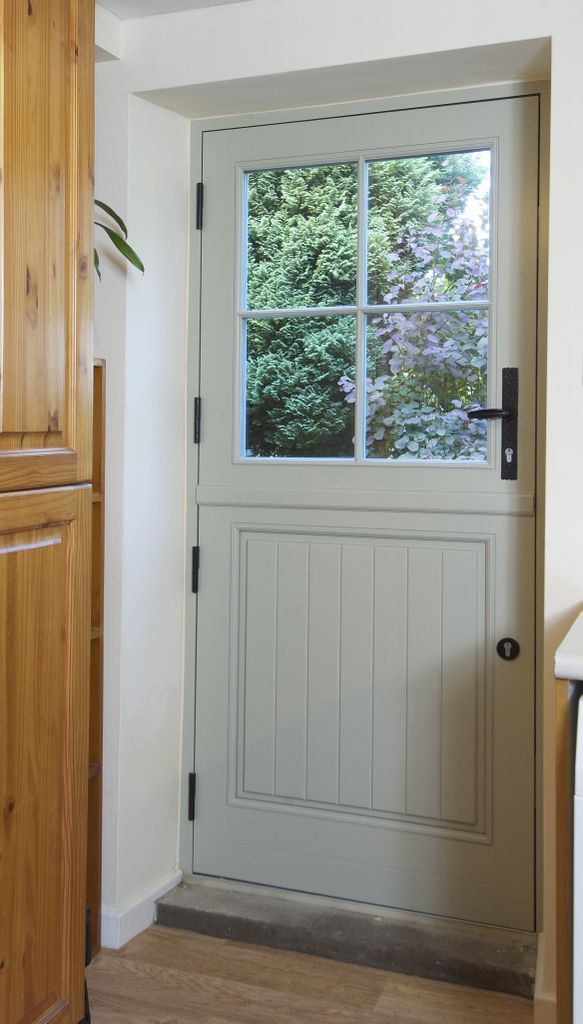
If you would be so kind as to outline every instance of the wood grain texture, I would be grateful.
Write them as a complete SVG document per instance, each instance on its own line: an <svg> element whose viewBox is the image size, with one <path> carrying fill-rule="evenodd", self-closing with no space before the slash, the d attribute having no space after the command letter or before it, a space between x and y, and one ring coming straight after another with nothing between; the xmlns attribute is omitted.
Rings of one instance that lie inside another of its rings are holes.
<svg viewBox="0 0 583 1024"><path fill-rule="evenodd" d="M89 769L86 903L91 912L91 944L93 957L99 951L101 943L102 824L102 797L103 793L102 770L103 735L104 581L104 522L105 510L104 493L105 471L105 360L94 360L93 431L92 510L91 593L89 746Z"/></svg>
<svg viewBox="0 0 583 1024"><path fill-rule="evenodd" d="M93 136L93 4L86 0L3 0L0 24L1 84L0 140L2 164L0 206L2 256L0 286L2 305L0 350L1 368L0 421L0 491L10 491L90 480L91 462L90 410L91 378Z"/></svg>
<svg viewBox="0 0 583 1024"><path fill-rule="evenodd" d="M573 800L572 796L569 685L568 681L558 681L556 685L555 707L556 767L556 922L557 1024L572 1024L572 997L573 915L572 911L573 901L572 841L573 831Z"/></svg>
<svg viewBox="0 0 583 1024"><path fill-rule="evenodd" d="M89 571L91 491L87 486L49 491L0 496L0 711L0 888L0 1019L7 1024L46 1022L77 1024L83 1012L83 991L88 691Z"/></svg>
<svg viewBox="0 0 583 1024"><path fill-rule="evenodd" d="M322 1024L333 1021L342 1024L488 1024L531 1024L533 1016L532 1002L516 997L423 980L300 954L256 947L154 926L116 953L102 952L88 971L93 1024L235 1024Z"/></svg>

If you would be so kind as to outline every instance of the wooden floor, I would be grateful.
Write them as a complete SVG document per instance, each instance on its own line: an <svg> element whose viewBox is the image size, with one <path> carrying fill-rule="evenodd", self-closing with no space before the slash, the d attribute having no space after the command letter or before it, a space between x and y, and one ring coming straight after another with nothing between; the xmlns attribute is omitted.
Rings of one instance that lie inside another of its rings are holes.
<svg viewBox="0 0 583 1024"><path fill-rule="evenodd" d="M532 1003L522 998L409 977L300 954L268 949L154 926L117 952L102 952L88 970L92 1024L337 1024L485 1024L533 1024Z"/></svg>

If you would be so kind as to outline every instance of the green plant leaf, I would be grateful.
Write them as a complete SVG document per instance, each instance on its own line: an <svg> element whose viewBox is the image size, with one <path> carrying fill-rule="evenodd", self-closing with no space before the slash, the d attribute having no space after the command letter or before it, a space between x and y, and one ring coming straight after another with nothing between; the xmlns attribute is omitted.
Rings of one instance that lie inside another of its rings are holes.
<svg viewBox="0 0 583 1024"><path fill-rule="evenodd" d="M140 258L132 247L117 232L100 222L95 221L95 224L103 229L119 251L131 264L144 273L144 266Z"/></svg>
<svg viewBox="0 0 583 1024"><path fill-rule="evenodd" d="M100 268L100 264L99 255L96 249L94 247L94 267L97 273L99 279L101 282L102 278Z"/></svg>
<svg viewBox="0 0 583 1024"><path fill-rule="evenodd" d="M117 223L126 238L128 237L128 232L125 223L117 213L108 205L102 201L95 199L94 201L95 205L101 209Z"/></svg>

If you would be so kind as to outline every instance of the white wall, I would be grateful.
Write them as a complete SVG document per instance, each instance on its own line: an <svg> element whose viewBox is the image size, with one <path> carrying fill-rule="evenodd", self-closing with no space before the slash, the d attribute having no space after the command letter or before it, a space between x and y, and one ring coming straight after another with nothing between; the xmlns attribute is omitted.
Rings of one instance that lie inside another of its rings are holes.
<svg viewBox="0 0 583 1024"><path fill-rule="evenodd" d="M127 94L126 87L100 91L96 137L97 160L96 195L115 207L129 226L130 240L146 264L146 275L125 267L96 233L96 241L102 252L102 284L96 283L95 353L107 359L106 602L105 635L103 944L117 945L150 922L153 895L176 883L182 692L185 553L185 381L189 200L189 132L186 120ZM110 81L123 79L123 70L118 65Z"/></svg>
<svg viewBox="0 0 583 1024"><path fill-rule="evenodd" d="M252 0L246 3L125 23L122 66L100 65L98 79L97 189L112 180L110 160L116 143L128 145L148 160L157 160L161 140L132 102L124 132L128 93L212 83L233 83L233 99L237 94L237 81L264 76L345 65L345 85L354 64L353 96L359 98L364 63L426 54L429 62L440 52L551 37L553 60L550 208L546 537L544 584L545 610L545 715L543 733L547 771L543 784L545 818L553 822L553 699L552 658L556 644L580 608L583 591L583 481L580 452L583 435L583 335L580 328L580 279L583 266L579 241L583 234L583 193L578 180L583 162L583 136L578 128L583 102L580 45L583 34L583 4L578 0L494 0L480 14L463 0L410 0L406 4L378 0ZM97 334L103 348L115 346L109 374L110 401L115 401L118 452L113 454L109 435L108 599L110 620L121 607L125 619L110 624L108 656L109 748L112 757L107 780L106 837L107 897L121 902L137 893L129 865L137 852L154 842L141 883L156 882L168 865L158 849L160 783L137 808L128 798L135 790L130 780L142 767L141 727L145 728L152 757L179 731L178 706L173 696L163 735L147 731L156 715L140 723L142 687L160 699L159 665L142 652L137 665L130 647L134 642L153 646L129 611L144 598L142 578L134 578L125 534L135 502L126 489L139 485L134 470L144 448L141 432L131 418L153 414L160 425L176 414L170 404L171 388L158 395L158 404L135 410L136 382L143 351L132 332L140 316L134 292L128 297L127 339L123 348L124 299L122 282L112 282L113 305L101 301L97 308ZM552 886L554 844L552 827L546 827L544 844L545 880L544 911L546 947L542 988L552 1012L554 918ZM132 200L132 231L149 253L150 231L171 238L166 224L149 219L149 210ZM165 532L151 543L170 542L169 494L158 490L149 495L153 504L161 503ZM167 173L186 174L186 158L178 145L166 164ZM178 640L181 611L173 604L174 620L167 618L164 635L172 644ZM484 82L515 77L511 66L484 72ZM131 845L119 817L133 807ZM185 481L177 471L173 500L180 504ZM116 192L124 186L125 153L120 154ZM185 295L173 278L172 294L184 310ZM456 62L451 63L451 80L439 86L459 84ZM170 440L184 455L185 433ZM185 354L177 340L175 352L182 372ZM151 524L160 527L158 512L150 505ZM153 273L144 288L146 295L157 284ZM171 765L165 764L166 786L172 779ZM116 121L116 133L108 134L109 117ZM146 554L141 547L134 555L143 560ZM130 167L130 193L136 183ZM147 344L159 344L150 331ZM116 758L123 748L117 775ZM140 625L150 624L145 612Z"/></svg>
<svg viewBox="0 0 583 1024"><path fill-rule="evenodd" d="M119 773L122 623L122 563L124 476L124 416L125 350L125 273L110 267L104 257L103 283L95 282L95 354L107 360L106 468L107 472L104 636L105 640L104 661L103 848L103 898L106 905L115 906L117 902L117 868L119 841L117 830L120 781ZM126 214L127 176L127 121L128 99L116 89L117 81L111 77L100 87L100 69L106 65L96 67L98 97L96 123L96 197L105 200L122 214ZM95 243L102 252L101 233L96 228Z"/></svg>
<svg viewBox="0 0 583 1024"><path fill-rule="evenodd" d="M218 7L133 21L126 26L124 54L135 90L151 90L205 82L218 82L343 65L352 65L519 40L548 37L570 9L575 17L579 0L494 0L481 12L463 0L446 0L438 5L431 0L319 0L254 0L247 4ZM163 38L171 42L171 62L163 42ZM355 99L360 84L355 80Z"/></svg>

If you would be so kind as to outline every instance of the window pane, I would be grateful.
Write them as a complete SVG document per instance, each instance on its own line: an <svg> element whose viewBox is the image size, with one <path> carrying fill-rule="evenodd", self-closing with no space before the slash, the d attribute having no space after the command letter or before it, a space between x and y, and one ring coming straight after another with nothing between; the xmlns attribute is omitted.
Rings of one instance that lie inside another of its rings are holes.
<svg viewBox="0 0 583 1024"><path fill-rule="evenodd" d="M354 456L354 399L343 390L341 381L354 379L356 325L355 316L249 320L246 324L246 436L244 447L246 457L345 458Z"/></svg>
<svg viewBox="0 0 583 1024"><path fill-rule="evenodd" d="M369 318L367 329L367 397L366 430L367 457L379 459L453 460L487 461L487 423L468 420L467 410L486 404L487 387L488 315L486 310L419 313L393 313Z"/></svg>
<svg viewBox="0 0 583 1024"><path fill-rule="evenodd" d="M452 301L483 299L488 297L489 249L490 150L376 161L368 163L368 304Z"/></svg>
<svg viewBox="0 0 583 1024"><path fill-rule="evenodd" d="M247 309L277 309L347 305L354 305L356 301L357 231L357 164L314 166L247 172Z"/></svg>

